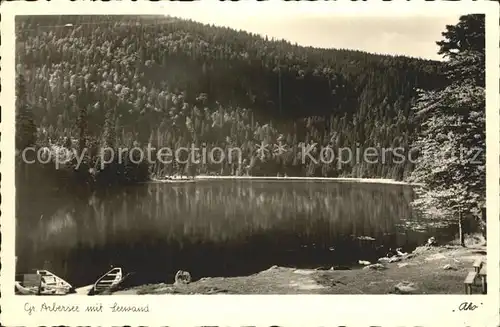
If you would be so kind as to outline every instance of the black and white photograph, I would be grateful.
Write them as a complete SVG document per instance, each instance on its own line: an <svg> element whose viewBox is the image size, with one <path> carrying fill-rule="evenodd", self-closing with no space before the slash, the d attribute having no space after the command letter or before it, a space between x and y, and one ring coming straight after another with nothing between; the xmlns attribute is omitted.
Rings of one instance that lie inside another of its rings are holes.
<svg viewBox="0 0 500 327"><path fill-rule="evenodd" d="M156 12L145 14L15 14L15 45L14 78L15 128L11 130L15 151L12 193L15 205L13 221L15 263L12 286L15 296L52 296L73 301L81 297L157 295L407 295L436 295L485 296L498 293L498 265L500 260L489 255L487 220L500 220L487 205L486 91L486 17L485 13L443 11L428 15L344 15L307 12L250 14L233 3L219 4L203 12L191 10L189 4L170 7L158 3ZM466 311L483 300L476 301L456 309Z"/></svg>
<svg viewBox="0 0 500 327"><path fill-rule="evenodd" d="M485 37L484 14L428 19L429 34L442 35L440 39L408 43L420 57L335 48L335 37L322 48L307 47L287 40L171 16L62 16L16 16L16 257L16 290L21 294L60 294L82 289L89 294L117 293L144 294L181 293L340 293L353 294L486 292L486 283L474 283L474 277L486 279L485 215ZM368 50L372 38L385 38L397 23L411 27L423 22L394 19L387 25L381 18L363 18L357 29L378 28L365 36ZM334 28L345 22L316 22ZM309 26L307 19L297 20L298 28ZM409 27L407 37L423 32Z"/></svg>

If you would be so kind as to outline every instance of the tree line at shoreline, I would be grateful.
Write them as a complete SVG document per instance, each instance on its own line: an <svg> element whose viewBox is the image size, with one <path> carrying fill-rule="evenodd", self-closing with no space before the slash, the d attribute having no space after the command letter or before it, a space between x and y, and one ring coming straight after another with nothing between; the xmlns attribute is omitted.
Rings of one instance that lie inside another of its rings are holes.
<svg viewBox="0 0 500 327"><path fill-rule="evenodd" d="M55 170L53 165L26 165L18 157L16 175L20 181L32 181L37 178L67 182L73 180L93 188L141 181L175 175L223 175L386 178L426 184L418 204L423 209L437 207L451 214L476 215L485 197L484 15L466 15L455 25L446 26L442 40L437 42L446 61L440 62L398 56L378 55L357 51L305 47L244 32L170 17L150 16L20 16L16 18L16 147L19 151L29 146L47 147L55 153L62 149L89 150L82 164L76 170L74 160L63 169ZM242 163L156 163L110 162L102 170L97 159L101 148L144 148L149 145L158 148L201 147L240 148L243 155ZM301 162L301 146L313 144L337 150L343 148L402 148L406 154L415 147L422 154L441 156L442 160L430 160L395 162L389 158L383 163L356 162L338 167L338 158L329 163ZM463 147L484 149L478 158L479 164L457 159L457 148ZM264 157L256 151L258 144L287 144L285 153L267 152Z"/></svg>
<svg viewBox="0 0 500 327"><path fill-rule="evenodd" d="M89 149L88 168L94 167L100 146L121 147L146 146L179 148L190 145L227 148L236 146L242 150L244 159L241 165L232 164L194 165L173 163L169 165L154 164L146 168L151 176L204 174L274 176L279 173L291 176L342 177L380 177L401 180L408 176L413 164L380 164L354 163L338 169L337 162L320 165L312 161L299 162L301 145L315 144L336 150L343 147L400 147L408 149L416 128L411 107L417 88L433 89L445 83L442 63L397 56L374 55L358 51L319 49L297 46L285 41L272 40L248 33L167 17L81 16L42 16L17 18L17 43L19 82L25 90L26 112L32 112L32 125L22 129L27 132L19 143L38 144L42 146ZM281 155L271 152L262 159L256 151L256 144L287 144L290 150ZM111 167L95 173L112 182L115 173Z"/></svg>

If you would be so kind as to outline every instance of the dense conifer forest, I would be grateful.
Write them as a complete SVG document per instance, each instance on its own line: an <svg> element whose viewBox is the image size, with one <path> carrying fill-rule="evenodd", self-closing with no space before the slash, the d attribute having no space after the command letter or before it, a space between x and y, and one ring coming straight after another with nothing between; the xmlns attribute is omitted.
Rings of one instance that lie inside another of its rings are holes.
<svg viewBox="0 0 500 327"><path fill-rule="evenodd" d="M62 149L90 149L82 166L75 172L74 161L56 171L51 167L39 167L45 176L60 174L109 184L113 181L131 182L180 174L189 175L205 174L271 176L378 177L402 180L410 176L413 166L409 161L397 162L386 158L375 163L355 162L341 165L335 160L328 163L302 162L300 152L304 145L330 146L334 151L343 147L364 149L368 147L409 149L421 125L412 109L419 89L428 91L441 88L448 83L441 62L399 56L379 55L345 49L321 49L301 46L228 28L211 26L191 21L159 16L16 16L17 125L16 146L18 153L27 146L48 147L56 152ZM120 148L145 147L149 145L156 148L203 147L239 147L243 154L243 162L164 164L109 163L101 170L97 155L102 147ZM284 145L288 151L281 153L270 150L263 157L256 152L257 144Z"/></svg>

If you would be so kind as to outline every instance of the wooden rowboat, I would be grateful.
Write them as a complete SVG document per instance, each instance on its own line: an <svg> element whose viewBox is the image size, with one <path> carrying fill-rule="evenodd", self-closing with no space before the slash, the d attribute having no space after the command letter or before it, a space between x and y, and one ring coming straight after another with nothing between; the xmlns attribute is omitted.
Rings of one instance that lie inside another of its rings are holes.
<svg viewBox="0 0 500 327"><path fill-rule="evenodd" d="M74 292L74 290L71 284L47 270L36 270L32 273L28 274L16 275L15 290L16 294L29 295L65 295Z"/></svg>
<svg viewBox="0 0 500 327"><path fill-rule="evenodd" d="M65 295L72 292L73 288L71 284L47 270L36 270L36 273L41 276L41 294L46 295Z"/></svg>
<svg viewBox="0 0 500 327"><path fill-rule="evenodd" d="M91 290L92 295L93 294L98 294L117 286L122 280L123 278L122 268L113 268L105 274L98 279Z"/></svg>

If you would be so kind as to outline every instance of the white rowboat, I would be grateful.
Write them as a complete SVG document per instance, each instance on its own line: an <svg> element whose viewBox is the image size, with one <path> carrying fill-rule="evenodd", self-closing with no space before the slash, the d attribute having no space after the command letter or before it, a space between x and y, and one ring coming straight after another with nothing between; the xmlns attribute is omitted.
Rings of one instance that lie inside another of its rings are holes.
<svg viewBox="0 0 500 327"><path fill-rule="evenodd" d="M36 273L41 276L42 281L41 282L41 294L54 295L64 295L70 293L72 289L72 285L63 279L59 277L47 270L36 270Z"/></svg>

